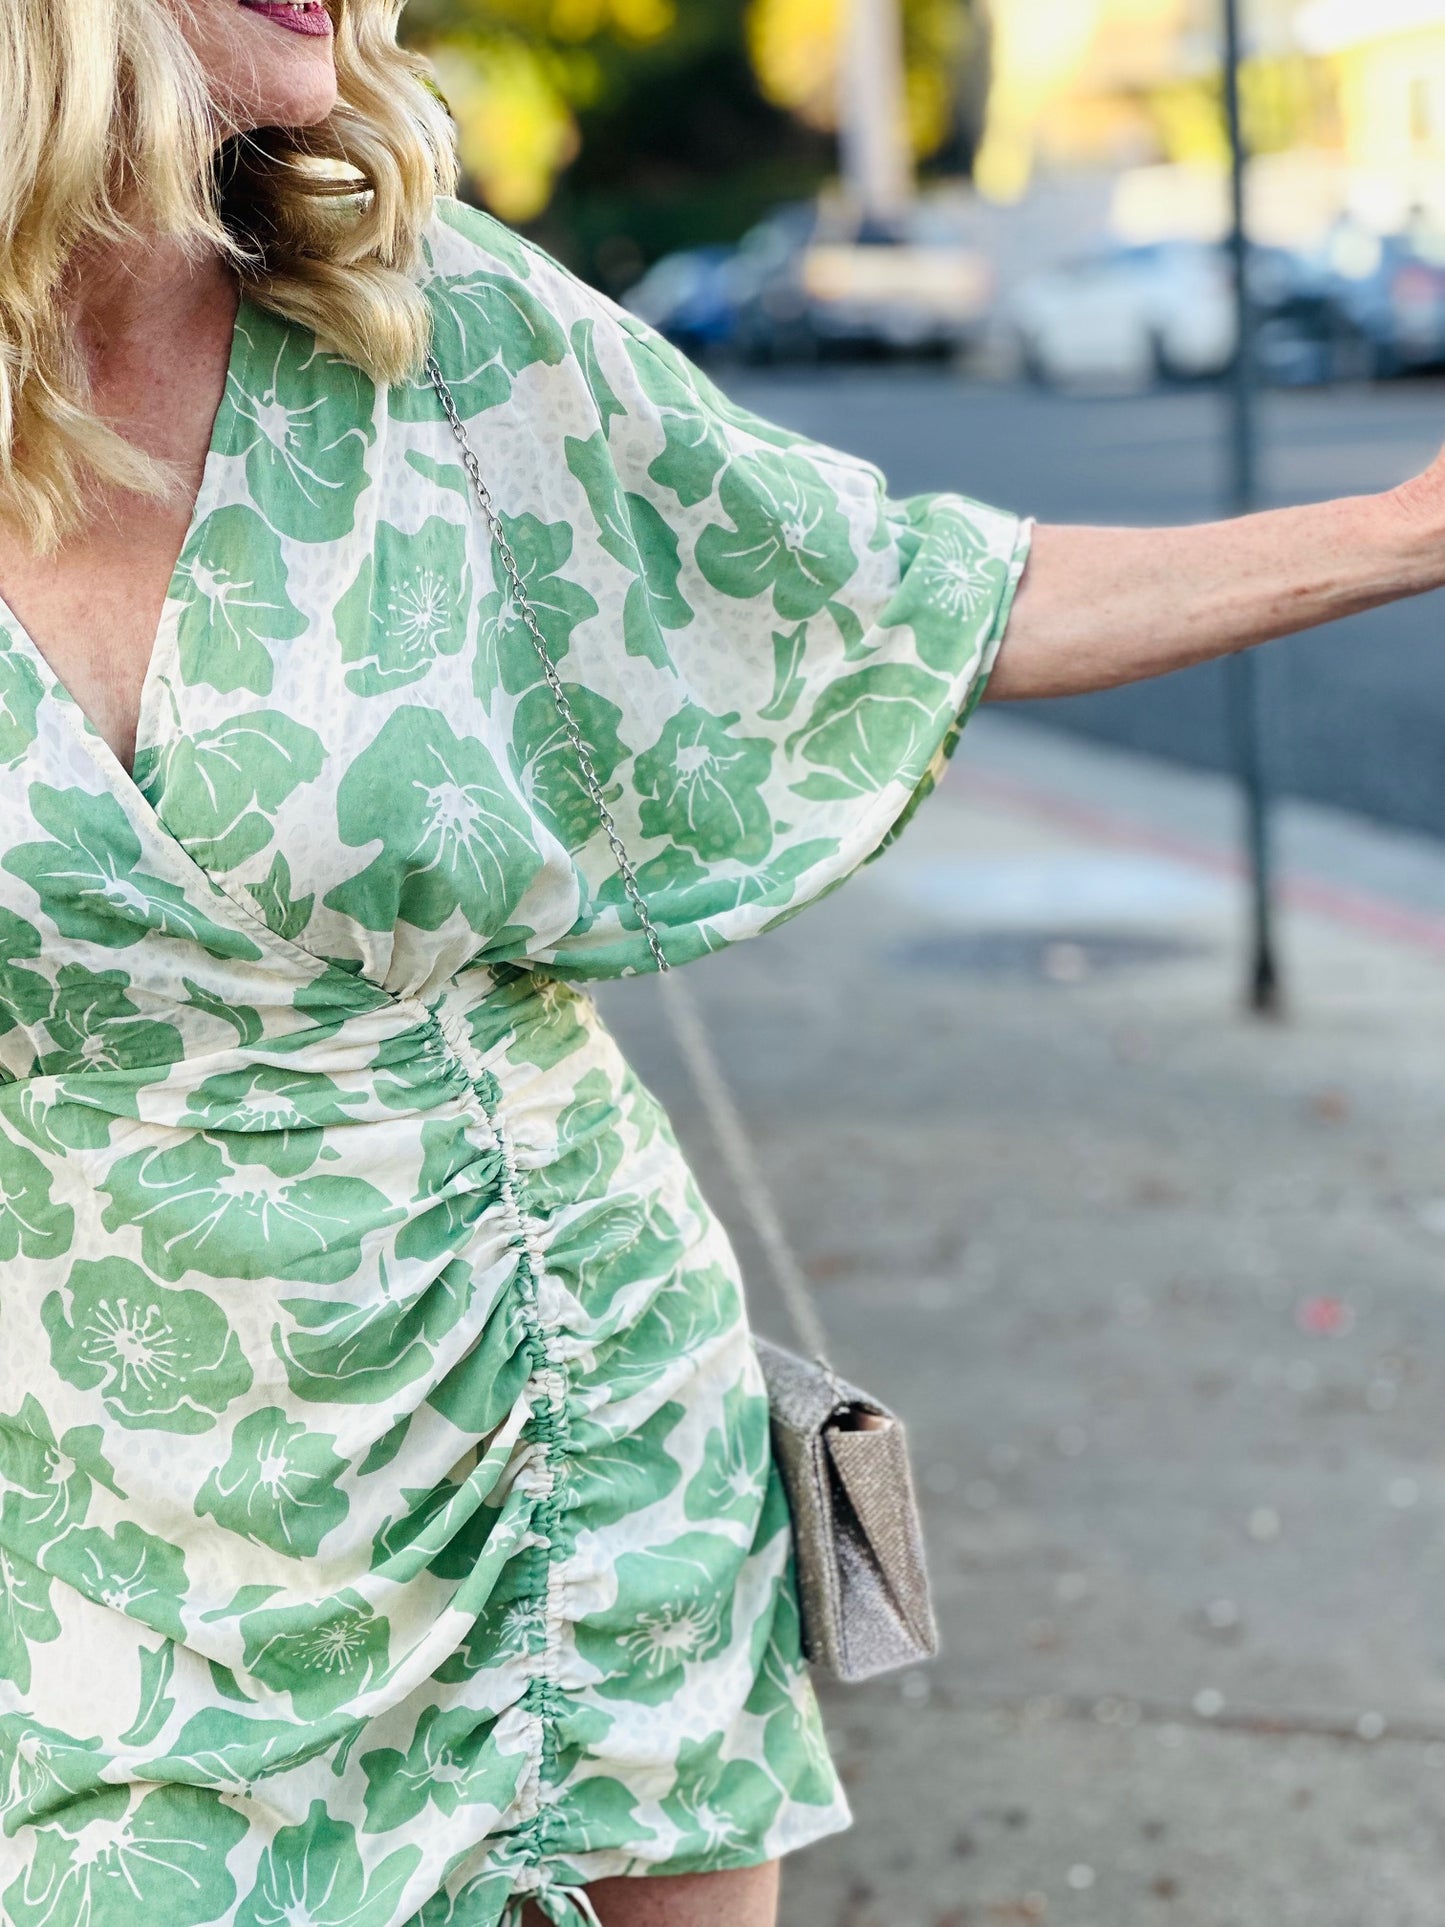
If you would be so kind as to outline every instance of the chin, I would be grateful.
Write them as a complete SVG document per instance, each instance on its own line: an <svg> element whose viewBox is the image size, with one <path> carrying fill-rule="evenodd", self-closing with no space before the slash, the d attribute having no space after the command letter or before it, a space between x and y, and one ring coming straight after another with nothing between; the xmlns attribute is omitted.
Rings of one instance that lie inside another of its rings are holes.
<svg viewBox="0 0 1445 1927"><path fill-rule="evenodd" d="M298 35L279 27L238 0L180 0L182 28L199 58L214 102L233 133L247 133L270 127L307 127L325 120L336 107L338 91L333 38Z"/></svg>
<svg viewBox="0 0 1445 1927"><path fill-rule="evenodd" d="M331 114L338 102L335 75L308 81L301 77L273 86L248 88L243 96L221 91L221 111L234 132L244 134L271 128L304 128L318 125Z"/></svg>
<svg viewBox="0 0 1445 1927"><path fill-rule="evenodd" d="M318 125L331 114L337 103L337 85L333 74L327 84L295 89L281 98L262 104L255 121L256 127L275 126L300 128Z"/></svg>
<svg viewBox="0 0 1445 1927"><path fill-rule="evenodd" d="M336 106L337 92L334 82L330 87L281 87L248 93L243 99L219 90L218 107L227 130L232 134L245 135L273 128L301 129L316 126L326 120Z"/></svg>

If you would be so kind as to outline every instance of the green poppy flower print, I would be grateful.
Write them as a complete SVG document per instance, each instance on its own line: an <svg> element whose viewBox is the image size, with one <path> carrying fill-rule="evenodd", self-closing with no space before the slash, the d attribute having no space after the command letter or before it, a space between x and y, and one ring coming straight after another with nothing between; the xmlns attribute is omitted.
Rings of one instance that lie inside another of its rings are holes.
<svg viewBox="0 0 1445 1927"><path fill-rule="evenodd" d="M619 1201L614 1195L591 1208L575 1212L551 1245L552 1263L559 1272L587 1275L600 1317L608 1315L619 1296L650 1280L662 1284L674 1277L688 1247L681 1226L659 1202Z"/></svg>
<svg viewBox="0 0 1445 1927"><path fill-rule="evenodd" d="M858 569L850 527L833 489L813 463L803 457L762 451L732 460L719 485L719 503L732 528L714 522L704 529L697 542L697 563L708 582L723 595L747 600L770 592L777 615L792 622L815 615L846 586Z"/></svg>
<svg viewBox="0 0 1445 1927"><path fill-rule="evenodd" d="M333 1747L335 1733L324 1723L308 1733L291 1721L250 1717L229 1707L209 1706L183 1724L168 1752L144 1761L145 1777L160 1779L189 1773L222 1790L249 1793L257 1782L284 1768L298 1766ZM243 1699L248 1697L229 1675L225 1686L229 1697Z"/></svg>
<svg viewBox="0 0 1445 1927"><path fill-rule="evenodd" d="M306 1720L325 1715L380 1683L388 1665L390 1625L355 1589L346 1588L316 1603L252 1610L241 1617L245 1669L273 1691L290 1694L296 1714Z"/></svg>
<svg viewBox="0 0 1445 1927"><path fill-rule="evenodd" d="M361 1927L393 1927L401 1894L422 1853L416 1846L399 1847L368 1870L356 1845L355 1828L331 1818L323 1801L314 1800L302 1825L280 1828L261 1859L255 1884L236 1914L236 1927Z"/></svg>
<svg viewBox="0 0 1445 1927"><path fill-rule="evenodd" d="M4 613L0 611L0 765L16 765L35 741L38 733L38 715L45 686L36 667L16 645L4 626Z"/></svg>
<svg viewBox="0 0 1445 1927"><path fill-rule="evenodd" d="M464 417L475 417L508 401L516 376L536 366L554 367L563 362L568 352L567 335L548 306L511 274L486 270L446 280L444 298L434 300L434 350ZM437 419L438 403L430 385L415 384L392 389L392 411L406 421Z"/></svg>
<svg viewBox="0 0 1445 1927"><path fill-rule="evenodd" d="M667 920L673 932L669 942L669 961L679 964L708 954L728 939L713 932L713 919L768 899L775 903L786 901L800 877L838 855L838 839L816 838L778 850L774 844L766 866L728 868L701 862L691 851L674 844L638 867L638 882L645 901L666 907ZM599 911L610 909L626 915L627 898L619 876L611 876L601 885L588 912L579 919L579 930L591 928Z"/></svg>
<svg viewBox="0 0 1445 1927"><path fill-rule="evenodd" d="M587 1046L588 1032L582 1018L578 993L570 987L530 971L517 976L511 985L500 985L487 1006L477 1009L470 1026L477 1048L484 1049L497 1019L504 1021L508 1061L515 1065L529 1064L540 1070L553 1070L561 1063Z"/></svg>
<svg viewBox="0 0 1445 1927"><path fill-rule="evenodd" d="M13 1838L21 1827L80 1805L78 1796L100 1790L99 1770L105 1761L99 1738L80 1739L19 1712L0 1716L0 1809L5 1837Z"/></svg>
<svg viewBox="0 0 1445 1927"><path fill-rule="evenodd" d="M707 1435L702 1465L688 1485L684 1497L684 1513L690 1520L749 1522L756 1519L766 1487L769 1464L769 1411L766 1399L739 1383L727 1392L722 1407L722 1422Z"/></svg>
<svg viewBox="0 0 1445 1927"><path fill-rule="evenodd" d="M684 507L692 507L708 499L730 455L729 441L715 414L702 406L692 383L645 344L629 340L627 346L636 375L657 413L657 420L666 438L663 452L648 466L648 475L662 487L670 490Z"/></svg>
<svg viewBox="0 0 1445 1927"><path fill-rule="evenodd" d="M416 1215L397 1237L398 1256L434 1258L465 1245L478 1218L496 1201L502 1169L501 1154L494 1148L479 1149L463 1121L435 1120L422 1125L423 1164L414 1203L430 1203L430 1208Z"/></svg>
<svg viewBox="0 0 1445 1927"><path fill-rule="evenodd" d="M256 1164L236 1166L210 1138L194 1136L127 1155L114 1162L99 1186L111 1198L101 1217L106 1230L139 1227L145 1264L156 1276L174 1281L193 1268L215 1278L282 1278L334 1284L353 1275L361 1261L362 1242L402 1215L375 1187L358 1178L310 1174L284 1183L266 1178Z"/></svg>
<svg viewBox="0 0 1445 1927"><path fill-rule="evenodd" d="M0 1680L9 1680L21 1694L28 1694L32 1684L31 1645L58 1639L61 1628L51 1602L51 1576L13 1548L16 1532L17 1495L8 1492L0 1501Z"/></svg>
<svg viewBox="0 0 1445 1927"><path fill-rule="evenodd" d="M0 1127L0 1263L20 1257L41 1259L58 1257L69 1250L74 1233L74 1212L70 1205L53 1201L51 1171L34 1153Z"/></svg>
<svg viewBox="0 0 1445 1927"><path fill-rule="evenodd" d="M527 598L553 662L558 663L568 654L574 629L598 613L598 604L586 589L563 573L573 553L574 535L566 522L545 523L529 513L514 518L502 517L502 527L513 553ZM540 658L499 558L495 565L498 585L479 603L479 645L475 659L474 681L478 697L490 708L497 686L513 694L532 688L543 674Z"/></svg>
<svg viewBox="0 0 1445 1927"><path fill-rule="evenodd" d="M609 431L613 418L627 419L627 408L618 398L606 376L596 344L596 322L589 317L574 324L570 337L572 350L595 403L604 437Z"/></svg>
<svg viewBox="0 0 1445 1927"><path fill-rule="evenodd" d="M289 1419L282 1407L267 1407L246 1417L235 1428L229 1460L210 1474L196 1498L197 1515L210 1515L230 1531L294 1557L315 1556L323 1539L348 1515L349 1500L336 1484L348 1469L348 1461L335 1452L336 1438Z"/></svg>
<svg viewBox="0 0 1445 1927"><path fill-rule="evenodd" d="M464 203L443 198L437 202L436 217L439 229L452 231L464 237L469 252L493 264L499 264L522 281L529 279L532 271L529 246L498 221L486 220L479 226L476 209ZM435 252L428 239L423 238L423 258L435 272Z"/></svg>
<svg viewBox="0 0 1445 1927"><path fill-rule="evenodd" d="M97 1260L76 1260L64 1290L50 1293L41 1304L41 1319L50 1341L52 1364L61 1377L81 1390L98 1390L106 1412L122 1427L188 1433L209 1431L230 1402L249 1390L254 1375L222 1309L200 1290L171 1290L154 1282L142 1268L123 1258Z"/></svg>
<svg viewBox="0 0 1445 1927"><path fill-rule="evenodd" d="M320 735L280 711L258 710L234 717L218 726L174 738L164 748L147 752L137 759L136 782L171 831L199 864L212 873L233 869L266 847L273 837L273 814L300 786L313 781L321 772L326 753Z"/></svg>
<svg viewBox="0 0 1445 1927"><path fill-rule="evenodd" d="M570 849L579 849L598 829L597 811L550 688L540 685L530 690L517 706L512 725L511 766L522 789L549 829ZM623 717L619 708L580 685L564 683L564 689L580 729L605 799L614 804L622 793L612 777L630 753L618 732Z"/></svg>
<svg viewBox="0 0 1445 1927"><path fill-rule="evenodd" d="M942 617L966 621L995 606L1002 589L1008 558L993 552L986 538L962 515L957 515L933 537L928 557L921 562L915 587L923 591L928 607Z"/></svg>
<svg viewBox="0 0 1445 1927"><path fill-rule="evenodd" d="M726 858L753 863L766 856L773 842L772 818L763 787L772 767L774 748L769 740L735 735L738 714L718 716L688 703L669 719L655 745L635 759L634 780L642 799L641 823L648 836L668 836L706 861Z"/></svg>
<svg viewBox="0 0 1445 1927"><path fill-rule="evenodd" d="M176 1787L113 1787L80 1802L37 1833L35 1858L29 1868L12 1882L0 1901L7 1927L135 1927L144 1920L170 1927L200 1927L220 1920L233 1905L237 1890L226 1860L248 1831L246 1819L206 1789Z"/></svg>
<svg viewBox="0 0 1445 1927"><path fill-rule="evenodd" d="M791 716L805 688L803 668L807 652L808 624L800 623L789 631L774 631L772 636L774 655L774 692L769 704L759 712L760 719L780 723Z"/></svg>
<svg viewBox="0 0 1445 1927"><path fill-rule="evenodd" d="M40 1561L45 1549L74 1525L86 1522L95 1481L122 1498L113 1470L100 1448L101 1430L98 1426L71 1427L57 1440L45 1411L33 1394L26 1394L14 1415L0 1414L0 1487L8 1488L7 1541L28 1558Z"/></svg>
<svg viewBox="0 0 1445 1927"><path fill-rule="evenodd" d="M165 1691L174 1676L176 1645L173 1639L164 1639L158 1647L141 1649L138 1656L140 1677L139 1702L135 1719L120 1737L127 1746L145 1746L164 1728L177 1703Z"/></svg>
<svg viewBox="0 0 1445 1927"><path fill-rule="evenodd" d="M623 493L605 437L600 433L586 440L569 438L566 444L567 464L583 488L594 517L600 546L629 572L632 578L623 604L623 643L627 654L646 658L663 670L671 667L664 631L682 629L694 621L694 611L679 588L682 563L678 537L652 501L644 493Z"/></svg>
<svg viewBox="0 0 1445 1927"><path fill-rule="evenodd" d="M364 1092L339 1089L332 1079L319 1072L269 1064L216 1074L199 1082L187 1107L184 1122L225 1138L227 1157L236 1165L261 1164L278 1177L294 1177L312 1168L320 1154L326 1127L343 1124L365 1100Z"/></svg>
<svg viewBox="0 0 1445 1927"><path fill-rule="evenodd" d="M627 349L639 371L645 359L671 378L674 388L692 396L696 404L719 430L741 431L750 446L760 443L784 450L810 450L806 437L768 420L732 401L700 367L690 361L664 336L658 334L625 311L617 316Z"/></svg>
<svg viewBox="0 0 1445 1927"><path fill-rule="evenodd" d="M585 1510L595 1530L620 1523L671 1493L681 1480L682 1470L677 1451L668 1449L671 1436L687 1416L685 1408L676 1401L666 1401L647 1419L619 1439L587 1437L587 1448L571 1474L570 1502Z"/></svg>
<svg viewBox="0 0 1445 1927"><path fill-rule="evenodd" d="M673 1789L661 1802L662 1810L680 1831L688 1860L703 1866L735 1864L751 1842L765 1834L782 1802L781 1789L766 1772L747 1758L721 1759L723 1735L715 1734L703 1742L684 1741L678 1751Z"/></svg>
<svg viewBox="0 0 1445 1927"><path fill-rule="evenodd" d="M306 632L306 619L289 599L287 567L279 538L256 511L244 503L217 508L199 525L177 564L172 593L177 604L177 659L182 683L191 686L204 684L226 695L243 689L263 697L270 693L275 675L271 645L292 641Z"/></svg>
<svg viewBox="0 0 1445 1927"><path fill-rule="evenodd" d="M49 1558L56 1575L110 1611L126 1615L178 1641L185 1638L180 1609L187 1592L185 1558L179 1548L123 1519L112 1533L91 1526L70 1531L50 1551Z"/></svg>
<svg viewBox="0 0 1445 1927"><path fill-rule="evenodd" d="M365 1831L386 1832L406 1825L431 1805L448 1817L464 1805L483 1806L500 1815L514 1798L528 1768L525 1754L499 1752L492 1737L493 1721L468 1707L449 1712L431 1706L422 1713L407 1752L383 1748L361 1756L361 1766L367 1778Z"/></svg>
<svg viewBox="0 0 1445 1927"><path fill-rule="evenodd" d="M335 623L342 659L347 662L346 687L361 696L370 696L413 683L425 675L439 656L456 654L465 646L472 595L465 528L452 521L433 516L411 535L382 520L356 576L336 606Z"/></svg>
<svg viewBox="0 0 1445 1927"><path fill-rule="evenodd" d="M390 929L398 916L421 929L435 930L457 912L478 935L499 929L542 865L526 811L508 786L488 748L478 738L457 736L440 712L406 706L393 712L368 748L346 770L337 789L339 834L347 844L382 846L367 868L328 893L325 904L369 929ZM411 772L411 781L399 791L385 779L398 766Z"/></svg>
<svg viewBox="0 0 1445 1927"><path fill-rule="evenodd" d="M36 781L29 788L30 814L51 840L16 843L5 852L0 864L32 888L62 935L113 949L129 948L143 941L148 930L190 941L223 958L258 959L261 952L238 929L223 927L198 909L180 888L142 869L142 843L120 802L110 794L94 794L75 788L60 790Z"/></svg>
<svg viewBox="0 0 1445 1927"><path fill-rule="evenodd" d="M185 1043L177 1027L142 1016L131 994L132 980L123 970L93 971L80 964L65 964L58 970L53 998L44 1020L51 1048L41 1054L36 1069L45 1076L66 1076L86 1072L154 1069L158 1077L185 1055Z"/></svg>
<svg viewBox="0 0 1445 1927"><path fill-rule="evenodd" d="M625 1143L617 1127L616 1098L603 1071L590 1071L576 1083L572 1100L558 1116L556 1154L534 1181L534 1193L543 1204L580 1203L604 1194L624 1155Z"/></svg>
<svg viewBox="0 0 1445 1927"><path fill-rule="evenodd" d="M764 1720L763 1759L780 1787L788 1788L794 1800L825 1806L833 1800L836 1781L818 1703L800 1670L801 1628L797 1602L795 1567L791 1557L776 1586L772 1615L762 1614L757 1623L757 1676L745 1710ZM780 1531L787 1528L786 1501L775 1473L757 1538L763 1543L768 1515L776 1517Z"/></svg>
<svg viewBox="0 0 1445 1927"><path fill-rule="evenodd" d="M374 391L367 377L352 364L321 349L316 342L250 302L244 302L236 322L240 371L233 365L226 392L226 426L218 444L226 455L243 456L251 501L278 534L306 543L334 542L352 529L358 500L367 484L367 457L375 438Z"/></svg>
<svg viewBox="0 0 1445 1927"><path fill-rule="evenodd" d="M658 1706L682 1690L687 1668L717 1655L731 1637L731 1602L728 1578L740 1561L736 1545L718 1534L694 1531L657 1550L623 1553L617 1563L617 1593L612 1607L579 1620L574 1631L580 1656L599 1671L598 1690L604 1695Z"/></svg>
<svg viewBox="0 0 1445 1927"><path fill-rule="evenodd" d="M309 1402L359 1406L383 1402L423 1375L433 1365L433 1349L465 1314L471 1299L471 1269L463 1259L445 1265L416 1299L388 1298L383 1306L289 1299L285 1308L300 1330L275 1327L271 1342L283 1363L292 1393Z"/></svg>
<svg viewBox="0 0 1445 1927"><path fill-rule="evenodd" d="M27 965L41 956L42 942L39 930L29 921L0 906L0 1037L20 1025L31 1026L48 1012L53 990L47 977Z"/></svg>
<svg viewBox="0 0 1445 1927"><path fill-rule="evenodd" d="M899 778L911 784L921 779L936 746L938 715L946 687L936 676L906 663L878 664L838 679L823 693L804 726L788 739L788 754L815 766L815 771L793 786L798 795L821 800L843 800L871 796Z"/></svg>
<svg viewBox="0 0 1445 1927"><path fill-rule="evenodd" d="M621 1401L648 1391L673 1367L678 1358L699 1354L736 1324L742 1313L740 1284L719 1265L678 1269L669 1283L651 1299L646 1312L633 1329L624 1353L606 1362L606 1383L610 1393Z"/></svg>
<svg viewBox="0 0 1445 1927"><path fill-rule="evenodd" d="M559 1830L575 1853L618 1852L620 1842L626 1842L629 1849L657 1840L657 1832L640 1818L638 1797L621 1779L595 1772L565 1787L551 1810ZM584 1884L580 1872L569 1874L566 1861L558 1869L558 1878L576 1885Z"/></svg>
<svg viewBox="0 0 1445 1927"><path fill-rule="evenodd" d="M277 850L265 879L260 883L246 883L246 893L254 902L268 927L286 942L295 942L308 927L316 893L293 894L290 866L285 856Z"/></svg>

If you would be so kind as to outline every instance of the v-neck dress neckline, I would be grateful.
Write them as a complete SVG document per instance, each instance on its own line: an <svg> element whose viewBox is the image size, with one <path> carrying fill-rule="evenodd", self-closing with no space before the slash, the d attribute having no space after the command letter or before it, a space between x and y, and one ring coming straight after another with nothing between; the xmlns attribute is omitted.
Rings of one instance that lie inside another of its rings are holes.
<svg viewBox="0 0 1445 1927"><path fill-rule="evenodd" d="M218 503L224 484L225 465L223 453L230 432L235 390L249 338L246 324L250 302L242 291L233 320L221 395L211 424L201 477L170 574L141 684L132 767L128 769L8 601L0 592L0 625L5 626L47 686L58 707L112 783L141 804L146 800L136 775L147 751L157 748L163 732L161 693L174 667L180 609L177 589L198 533Z"/></svg>

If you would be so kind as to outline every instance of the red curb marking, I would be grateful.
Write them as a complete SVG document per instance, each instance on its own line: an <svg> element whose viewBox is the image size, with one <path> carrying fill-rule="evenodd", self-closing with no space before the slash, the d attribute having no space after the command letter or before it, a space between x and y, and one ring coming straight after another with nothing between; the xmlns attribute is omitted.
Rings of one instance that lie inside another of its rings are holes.
<svg viewBox="0 0 1445 1927"><path fill-rule="evenodd" d="M1093 805L1078 803L1014 778L964 767L945 791L966 802L968 793L1020 810L1052 825L1084 833L1121 847L1151 852L1236 881L1243 881L1246 869L1238 856L1228 856L1176 833L1147 828L1135 819L1114 815ZM1282 883L1282 898L1292 908L1320 915L1375 935L1414 945L1445 957L1445 917L1410 911L1390 901L1306 875L1287 872Z"/></svg>

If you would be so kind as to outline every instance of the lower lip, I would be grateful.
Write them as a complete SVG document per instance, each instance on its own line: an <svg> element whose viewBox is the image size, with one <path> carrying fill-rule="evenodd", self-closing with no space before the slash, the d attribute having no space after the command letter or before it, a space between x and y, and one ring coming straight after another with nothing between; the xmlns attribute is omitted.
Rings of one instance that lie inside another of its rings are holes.
<svg viewBox="0 0 1445 1927"><path fill-rule="evenodd" d="M287 4L267 4L265 0L239 0L240 4L248 10L286 30L308 37L330 37L332 30L330 14L324 5L299 9Z"/></svg>

